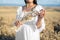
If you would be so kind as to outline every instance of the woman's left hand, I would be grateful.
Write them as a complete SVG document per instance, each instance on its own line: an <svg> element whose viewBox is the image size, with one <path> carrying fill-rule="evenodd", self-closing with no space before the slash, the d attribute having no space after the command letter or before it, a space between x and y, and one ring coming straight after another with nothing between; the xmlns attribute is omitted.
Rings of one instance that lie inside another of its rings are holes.
<svg viewBox="0 0 60 40"><path fill-rule="evenodd" d="M45 10L43 9L42 8L38 14L39 18L43 18L45 14Z"/></svg>

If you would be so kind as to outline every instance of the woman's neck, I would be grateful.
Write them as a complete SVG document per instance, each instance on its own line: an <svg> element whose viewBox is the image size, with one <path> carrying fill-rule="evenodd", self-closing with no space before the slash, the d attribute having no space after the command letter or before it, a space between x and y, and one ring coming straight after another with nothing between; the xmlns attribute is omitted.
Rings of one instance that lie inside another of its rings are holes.
<svg viewBox="0 0 60 40"><path fill-rule="evenodd" d="M26 6L27 8L30 7L34 6L36 4L31 3L27 3Z"/></svg>

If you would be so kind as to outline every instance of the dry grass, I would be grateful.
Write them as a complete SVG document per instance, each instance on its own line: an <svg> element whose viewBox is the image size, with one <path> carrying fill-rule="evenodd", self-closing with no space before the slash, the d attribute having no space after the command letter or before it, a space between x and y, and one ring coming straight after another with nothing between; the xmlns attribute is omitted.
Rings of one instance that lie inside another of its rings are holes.
<svg viewBox="0 0 60 40"><path fill-rule="evenodd" d="M60 25L60 7L46 7L45 22L46 24L46 30L44 30L41 34L40 32L41 36L41 40L60 40L60 31L57 35L57 33L54 33L54 26L58 24ZM17 28L12 25L12 24L15 19L16 15L16 11L17 7L8 6L10 7L7 6L3 7L4 6L0 6L0 36L2 39L1 35L6 36L15 36L15 31Z"/></svg>
<svg viewBox="0 0 60 40"><path fill-rule="evenodd" d="M59 8L57 7L50 7L46 8L45 20L46 26L46 30L44 30L41 34L41 40L60 40L60 31L57 35L57 33L54 33L54 25L55 27L58 23L60 25L60 6ZM57 11L58 9L59 11ZM60 27L60 26L59 26L59 27Z"/></svg>

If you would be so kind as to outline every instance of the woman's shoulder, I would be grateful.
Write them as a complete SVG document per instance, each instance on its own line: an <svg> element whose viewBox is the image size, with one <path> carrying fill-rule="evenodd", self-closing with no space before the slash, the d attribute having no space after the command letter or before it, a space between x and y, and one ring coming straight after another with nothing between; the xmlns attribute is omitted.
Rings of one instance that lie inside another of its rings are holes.
<svg viewBox="0 0 60 40"><path fill-rule="evenodd" d="M18 15L21 14L22 8L22 6L18 6L17 9L17 13Z"/></svg>
<svg viewBox="0 0 60 40"><path fill-rule="evenodd" d="M19 6L18 5L17 10L19 10L23 7L21 6Z"/></svg>
<svg viewBox="0 0 60 40"><path fill-rule="evenodd" d="M39 9L44 9L43 6L38 4L37 7Z"/></svg>
<svg viewBox="0 0 60 40"><path fill-rule="evenodd" d="M43 6L38 4L37 6L39 7L43 7Z"/></svg>
<svg viewBox="0 0 60 40"><path fill-rule="evenodd" d="M40 5L38 4L34 10L40 11L41 9L45 9Z"/></svg>

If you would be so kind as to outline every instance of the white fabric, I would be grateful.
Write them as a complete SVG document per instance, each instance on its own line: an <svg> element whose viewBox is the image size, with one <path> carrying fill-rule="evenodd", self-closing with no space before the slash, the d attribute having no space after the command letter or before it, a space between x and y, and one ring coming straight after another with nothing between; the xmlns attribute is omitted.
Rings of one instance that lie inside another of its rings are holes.
<svg viewBox="0 0 60 40"><path fill-rule="evenodd" d="M36 23L38 18L38 17L37 15L34 19L33 17L33 20L29 22L27 22L19 27L16 31L16 33L15 38L16 36L15 40L40 40L40 33L44 28L45 30L45 24L44 19L43 17L41 22L42 22L41 28L37 29ZM23 18L24 14L24 12L22 12L22 7L20 6L17 11L16 20L20 20L19 19L21 20ZM35 9L33 9L38 11L42 9L44 9L39 5L37 5Z"/></svg>

